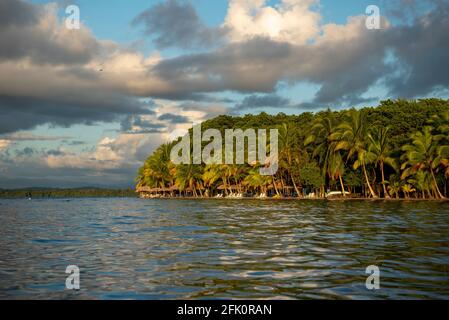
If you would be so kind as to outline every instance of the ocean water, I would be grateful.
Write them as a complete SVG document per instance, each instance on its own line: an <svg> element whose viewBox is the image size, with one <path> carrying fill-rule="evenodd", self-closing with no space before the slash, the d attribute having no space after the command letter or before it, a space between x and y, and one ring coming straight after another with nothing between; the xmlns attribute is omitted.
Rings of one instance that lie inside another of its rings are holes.
<svg viewBox="0 0 449 320"><path fill-rule="evenodd" d="M153 200L109 198L105 199L66 199L0 200L0 299L228 299L232 298L265 299L449 299L449 206L447 202L317 201L219 200ZM70 264L80 268L80 290L66 290L66 268ZM365 283L367 277L366 268L371 265L379 266L380 273L380 290L367 290Z"/></svg>

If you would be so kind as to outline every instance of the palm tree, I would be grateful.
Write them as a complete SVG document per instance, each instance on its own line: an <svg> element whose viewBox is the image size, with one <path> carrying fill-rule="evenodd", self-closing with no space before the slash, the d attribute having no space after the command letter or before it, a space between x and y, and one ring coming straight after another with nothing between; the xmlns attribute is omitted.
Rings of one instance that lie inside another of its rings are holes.
<svg viewBox="0 0 449 320"><path fill-rule="evenodd" d="M397 180L393 180L395 181L390 182L390 184L388 187L389 192L391 196L394 196L397 200L399 197L399 193L402 187L401 182Z"/></svg>
<svg viewBox="0 0 449 320"><path fill-rule="evenodd" d="M425 171L418 171L413 177L408 180L408 184L409 183L417 188L415 189L420 192L423 199L426 198L426 193L430 196L432 195L431 194L430 190L432 186L432 180L429 173Z"/></svg>
<svg viewBox="0 0 449 320"><path fill-rule="evenodd" d="M171 146L168 144L163 144L145 161L144 166L139 169L138 177L136 178L137 182L137 186L164 187L168 184L169 186L173 185L174 181L173 177L170 171L173 165L170 160L170 154Z"/></svg>
<svg viewBox="0 0 449 320"><path fill-rule="evenodd" d="M209 195L211 192L212 186L219 180L221 176L220 169L220 165L214 164L209 164L204 168L204 172L202 176L202 179L205 187L207 187L209 191Z"/></svg>
<svg viewBox="0 0 449 320"><path fill-rule="evenodd" d="M367 150L367 145L366 141L367 135L367 129L365 121L365 116L363 112L353 109L348 112L349 114L348 120L343 122L338 126L338 130L334 134L332 138L338 142L335 148L337 150L343 150L347 151L347 161L354 158L355 159L353 167L357 170L361 165L366 181L367 185L373 198L377 198L378 197L371 186L367 172L366 165L375 161L375 155Z"/></svg>
<svg viewBox="0 0 449 320"><path fill-rule="evenodd" d="M440 146L438 150L438 156L439 156L441 160L441 164L445 170L444 172L446 177L449 178L449 146Z"/></svg>
<svg viewBox="0 0 449 320"><path fill-rule="evenodd" d="M411 193L415 192L416 190L413 186L409 184L406 184L401 187L401 188L404 193L406 199L408 199Z"/></svg>
<svg viewBox="0 0 449 320"><path fill-rule="evenodd" d="M287 124L283 123L279 130L279 162L281 167L286 171L290 178L294 187L295 191L299 197L300 193L291 169L293 166L294 159L293 155L293 151L295 148L294 137L293 139L292 133L295 131L291 124ZM276 182L273 176L273 183L275 186L277 194L279 195L279 193L276 186Z"/></svg>
<svg viewBox="0 0 449 320"><path fill-rule="evenodd" d="M313 157L318 157L318 162L322 171L323 176L329 177L332 180L338 179L341 186L343 196L345 196L345 191L342 177L344 169L344 164L340 152L336 149L337 143L334 137L337 131L337 121L331 112L328 111L325 117L321 117L316 120L312 126L311 130L304 143L305 146L314 143Z"/></svg>
<svg viewBox="0 0 449 320"><path fill-rule="evenodd" d="M267 188L271 181L272 180L270 176L261 175L259 170L260 169L256 167L252 169L248 172L248 174L244 180L244 184L249 187L251 187L255 189L259 189L261 193L265 193L267 192Z"/></svg>
<svg viewBox="0 0 449 320"><path fill-rule="evenodd" d="M344 169L345 167L343 159L340 153L338 152L334 152L330 158L329 161L329 169L328 173L332 179L332 180L336 180L338 179L341 187L341 191L344 198L346 195L343 179Z"/></svg>
<svg viewBox="0 0 449 320"><path fill-rule="evenodd" d="M440 164L442 159L438 152L439 148L438 142L443 137L440 135L432 135L432 127L427 126L422 130L411 135L412 143L402 147L402 150L405 152L402 157L404 161L401 167L404 170L401 178L404 179L414 174L419 171L425 171L429 173L433 183L432 189L433 189L437 197L444 198L439 189L435 176L435 171Z"/></svg>
<svg viewBox="0 0 449 320"><path fill-rule="evenodd" d="M379 167L381 172L382 184L385 198L389 198L388 191L387 193L386 186L384 168L385 164L389 166L394 169L396 168L396 164L394 158L390 156L391 152L389 142L389 127L383 127L379 128L375 127L372 133L368 133L368 152L374 155L375 159L376 167Z"/></svg>
<svg viewBox="0 0 449 320"><path fill-rule="evenodd" d="M220 171L219 169L221 179L223 182L225 193L227 195L230 193L232 193L232 189L230 189L231 186L230 179L232 176L233 170L231 165L226 164L222 164L221 166L220 164ZM227 189L228 187L229 189L229 190Z"/></svg>
<svg viewBox="0 0 449 320"><path fill-rule="evenodd" d="M198 191L202 197L201 187L202 189L202 166L193 164L181 164L176 167L175 180L176 178L176 185L179 187L180 191L184 191L187 188L191 188L195 197L198 197Z"/></svg>

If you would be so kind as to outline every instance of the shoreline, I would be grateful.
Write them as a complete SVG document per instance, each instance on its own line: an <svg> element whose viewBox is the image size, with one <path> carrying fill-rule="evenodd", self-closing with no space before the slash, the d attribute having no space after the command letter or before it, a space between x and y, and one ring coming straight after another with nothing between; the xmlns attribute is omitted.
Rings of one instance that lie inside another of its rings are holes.
<svg viewBox="0 0 449 320"><path fill-rule="evenodd" d="M248 198L215 198L197 197L199 198L191 197L162 197L158 198L138 198L144 200L200 200L200 201L204 200L208 201L213 200L223 201L228 200L232 201L243 200L279 201L343 201L341 202L350 201L358 201L381 202L444 202L449 202L449 198L445 199L421 199L413 198L407 199L403 198L395 199L376 198L378 199L368 198L291 198Z"/></svg>

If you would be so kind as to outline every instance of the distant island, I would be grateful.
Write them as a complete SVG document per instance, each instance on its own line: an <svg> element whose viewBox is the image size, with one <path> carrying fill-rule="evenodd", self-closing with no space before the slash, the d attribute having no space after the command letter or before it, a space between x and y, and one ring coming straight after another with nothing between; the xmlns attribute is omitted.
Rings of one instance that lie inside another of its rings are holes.
<svg viewBox="0 0 449 320"><path fill-rule="evenodd" d="M134 190L129 188L127 189L107 189L86 187L88 188L59 189L53 188L34 188L12 189L0 189L0 198L9 198L13 199L26 198L38 199L49 198L91 198L114 197L135 197L137 196Z"/></svg>
<svg viewBox="0 0 449 320"><path fill-rule="evenodd" d="M272 115L263 112L258 115L248 115L237 117L222 115L202 123L202 130L217 129L223 134L225 129L278 128L279 134L279 169L274 176L262 176L258 169L265 164L255 163L242 165L222 164L197 165L191 164L174 165L170 159L171 148L182 138L162 145L151 154L139 170L136 180L136 190L142 198L176 197L217 198L240 198L244 197L273 198L324 198L332 194L343 198L426 199L444 199L448 198L449 170L449 100L439 99L422 99L418 100L383 100L378 107L333 111L329 109L315 113L307 112L297 115L287 115L283 113Z"/></svg>

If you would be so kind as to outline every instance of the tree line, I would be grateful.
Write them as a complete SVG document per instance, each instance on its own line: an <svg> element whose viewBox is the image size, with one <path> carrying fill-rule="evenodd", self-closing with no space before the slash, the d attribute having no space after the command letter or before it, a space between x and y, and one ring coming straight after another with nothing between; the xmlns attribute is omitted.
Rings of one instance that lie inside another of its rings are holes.
<svg viewBox="0 0 449 320"><path fill-rule="evenodd" d="M293 196L303 197L311 193L322 198L328 191L340 191L344 195L372 198L415 198L440 199L448 197L449 159L449 100L437 99L421 99L417 100L383 100L379 106L333 111L329 109L315 113L307 112L297 115L287 115L283 113L272 115L263 112L257 115L250 114L240 117L222 115L202 123L202 130L217 129L223 134L226 129L246 129L250 128L267 129L277 128L279 132L279 169L274 176L262 176L259 172L260 163L239 165L223 164L196 165L190 164L174 165L170 160L170 150L179 140L163 144L150 155L138 172L136 179L137 187L164 188L176 187L181 193L188 191L195 197L209 197L221 191L228 195L235 192L259 194L268 192L277 197Z"/></svg>
<svg viewBox="0 0 449 320"><path fill-rule="evenodd" d="M111 189L89 188L63 189L56 189L34 188L29 189L9 189L11 190L0 189L0 198L32 198L36 199L51 198L86 198L119 197L136 197L135 190L130 188L126 189Z"/></svg>

